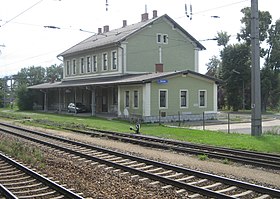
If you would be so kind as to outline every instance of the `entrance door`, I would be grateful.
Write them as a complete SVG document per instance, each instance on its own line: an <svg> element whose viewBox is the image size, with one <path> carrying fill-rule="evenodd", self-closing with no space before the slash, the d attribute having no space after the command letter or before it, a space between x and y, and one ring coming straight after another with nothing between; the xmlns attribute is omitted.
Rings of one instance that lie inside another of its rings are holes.
<svg viewBox="0 0 280 199"><path fill-rule="evenodd" d="M106 88L102 88L102 112L108 112L108 89Z"/></svg>

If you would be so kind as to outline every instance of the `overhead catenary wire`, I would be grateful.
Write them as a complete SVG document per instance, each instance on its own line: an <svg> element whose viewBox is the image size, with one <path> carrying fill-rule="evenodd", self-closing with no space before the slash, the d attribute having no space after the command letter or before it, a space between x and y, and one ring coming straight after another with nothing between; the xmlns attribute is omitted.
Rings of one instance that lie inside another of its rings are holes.
<svg viewBox="0 0 280 199"><path fill-rule="evenodd" d="M43 1L45 0L41 0L37 2L29 7L18 14L7 21L1 26L0 27L2 27L9 23L10 22L23 14L37 5Z"/></svg>
<svg viewBox="0 0 280 199"><path fill-rule="evenodd" d="M205 13L211 10L214 10L219 9L224 7L228 7L236 4L241 3L248 1L249 0L244 0L233 3L224 5L214 8L213 8L198 12L193 12L193 16L194 15ZM43 1L44 0L41 0L39 1L30 7L20 13L14 17L4 23L5 26L8 23L16 23L18 22L14 22L14 18L15 19L21 15ZM51 26L38 25L34 25L36 26L40 26L45 28L54 27L58 27L53 29L69 29L74 30L72 27L71 28L56 26L49 25ZM91 34L95 34L94 32L85 30L86 29L78 28L75 30L83 32L87 32ZM214 17L210 16L213 18L217 18L219 17ZM25 24L28 25L33 25L31 24ZM206 39L207 41L211 39ZM200 41L204 41L202 40L197 40ZM179 18L175 18L173 19L177 19ZM169 38L170 40L173 38ZM148 36L150 35L145 35ZM180 18L182 18L181 16ZM0 29L1 31L1 27ZM53 30L55 31L57 30Z"/></svg>

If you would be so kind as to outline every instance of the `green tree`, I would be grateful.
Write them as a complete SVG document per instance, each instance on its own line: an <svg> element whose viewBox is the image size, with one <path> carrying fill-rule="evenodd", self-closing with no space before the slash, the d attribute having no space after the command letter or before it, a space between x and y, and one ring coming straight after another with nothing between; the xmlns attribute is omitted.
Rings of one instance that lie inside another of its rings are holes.
<svg viewBox="0 0 280 199"><path fill-rule="evenodd" d="M246 7L241 10L244 16L242 17L241 22L244 26L241 28L240 33L237 34L237 38L239 41L244 40L249 46L251 43L251 9L250 7ZM259 39L261 43L262 42L266 40L268 36L268 32L267 32L272 22L272 17L268 11L259 11L259 29L260 35Z"/></svg>
<svg viewBox="0 0 280 199"><path fill-rule="evenodd" d="M6 85L5 87L6 81L3 79L5 78L0 78L0 107L3 107L4 105L4 95L6 87Z"/></svg>
<svg viewBox="0 0 280 199"><path fill-rule="evenodd" d="M58 65L54 64L49 67L47 67L46 72L46 78L48 82L59 81L61 81L63 77L63 66L62 64Z"/></svg>
<svg viewBox="0 0 280 199"><path fill-rule="evenodd" d="M217 39L218 46L221 46L226 47L229 41L231 36L227 34L229 33L222 31L221 31L219 32L218 32L216 37L214 38Z"/></svg>
<svg viewBox="0 0 280 199"><path fill-rule="evenodd" d="M208 60L210 61L206 64L207 68L207 71L206 75L217 78L219 78L220 74L220 69L221 61L218 57L214 55L215 56L213 56Z"/></svg>
<svg viewBox="0 0 280 199"><path fill-rule="evenodd" d="M234 45L229 45L224 48L221 52L222 66L222 78L224 82L223 87L228 107L233 109L234 111L238 111L242 107L243 99L243 91L246 95L247 88L250 81L250 48L245 44L232 44Z"/></svg>
<svg viewBox="0 0 280 199"><path fill-rule="evenodd" d="M19 85L23 85L30 86L40 84L45 82L45 79L46 69L40 66L34 67L36 66L32 66L27 68L22 68L18 74L17 73L18 83Z"/></svg>
<svg viewBox="0 0 280 199"><path fill-rule="evenodd" d="M262 102L262 110L263 112L267 111L267 107L270 107L272 109L279 109L280 93L280 39L280 20L278 20L269 28L268 33L268 37L267 41L268 47L265 52L266 55L265 60L265 65L263 69L261 71L261 82Z"/></svg>

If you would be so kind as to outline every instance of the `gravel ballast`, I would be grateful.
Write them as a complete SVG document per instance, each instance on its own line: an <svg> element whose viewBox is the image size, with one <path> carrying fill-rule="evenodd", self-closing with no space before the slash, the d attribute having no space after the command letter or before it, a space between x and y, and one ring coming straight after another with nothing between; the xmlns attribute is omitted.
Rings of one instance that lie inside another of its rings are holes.
<svg viewBox="0 0 280 199"><path fill-rule="evenodd" d="M150 180L144 181L139 181L139 178L131 178L130 175L122 175L122 172L114 172L114 169L107 170L106 166L92 165L81 160L51 151L45 148L44 151L46 167L42 171L42 172L66 185L75 189L75 191L83 193L85 197L100 198L187 198L187 193L177 195L174 189L161 189L162 184L154 185L149 185ZM49 130L36 127L27 127L29 128L57 135L103 147L109 148L128 153L148 158L178 165L188 168L220 175L253 183L279 189L280 187L280 175L279 171L267 170L250 166L246 166L232 163L228 164L224 164L218 160L210 160L204 161L200 160L195 156L193 156L144 147L101 138L92 137L85 135L69 132Z"/></svg>

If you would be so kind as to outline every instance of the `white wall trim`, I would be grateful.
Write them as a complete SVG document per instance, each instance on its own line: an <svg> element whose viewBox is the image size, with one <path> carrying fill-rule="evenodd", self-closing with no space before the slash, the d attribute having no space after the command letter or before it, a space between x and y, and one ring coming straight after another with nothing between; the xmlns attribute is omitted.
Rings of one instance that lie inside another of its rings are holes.
<svg viewBox="0 0 280 199"><path fill-rule="evenodd" d="M196 48L194 50L194 65L195 69L194 67L195 71L195 72L199 72L199 50L200 49Z"/></svg>
<svg viewBox="0 0 280 199"><path fill-rule="evenodd" d="M121 108L120 109L121 105L120 102L121 104L121 95L120 86L119 85L117 86L118 92L118 116L121 116L122 115Z"/></svg>
<svg viewBox="0 0 280 199"><path fill-rule="evenodd" d="M213 107L213 111L216 112L218 111L218 88L217 84L214 83L213 86L213 104L214 102Z"/></svg>

